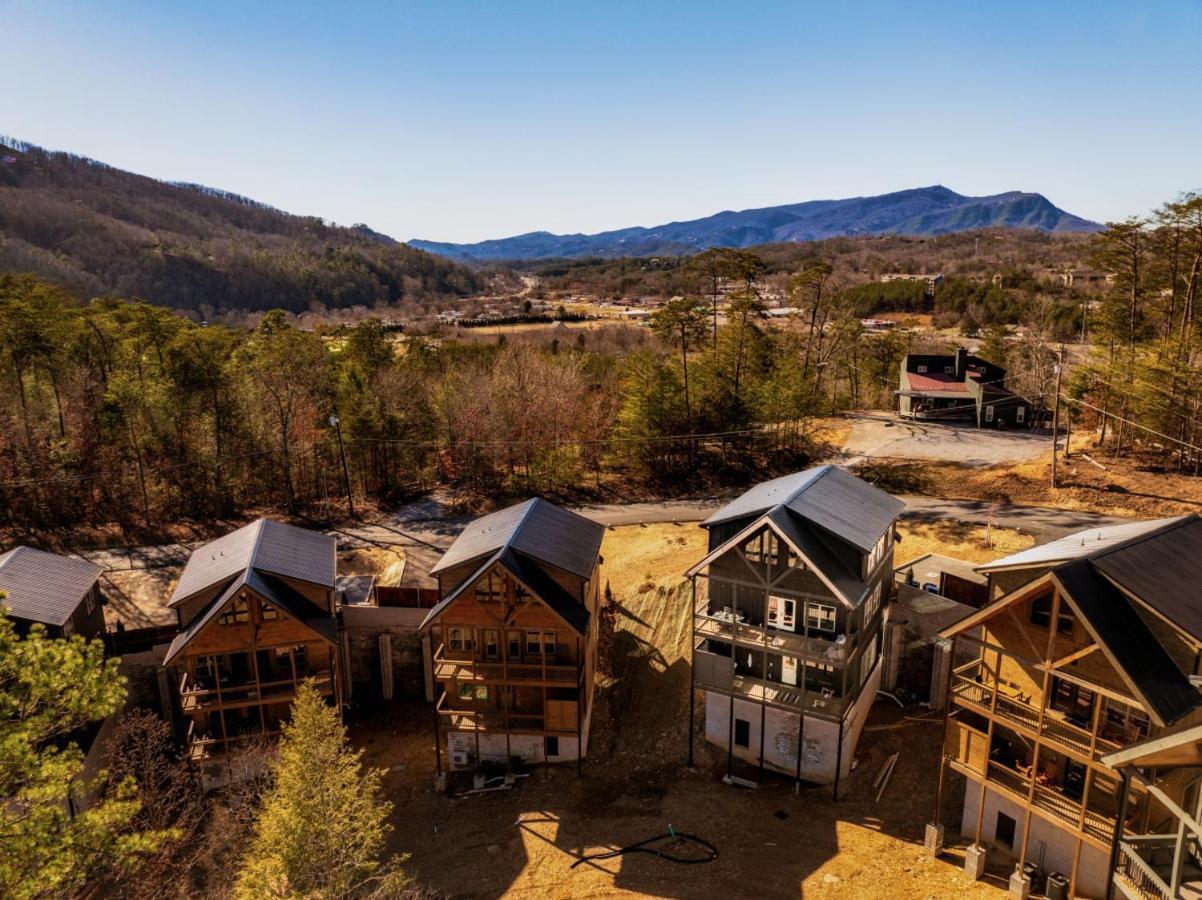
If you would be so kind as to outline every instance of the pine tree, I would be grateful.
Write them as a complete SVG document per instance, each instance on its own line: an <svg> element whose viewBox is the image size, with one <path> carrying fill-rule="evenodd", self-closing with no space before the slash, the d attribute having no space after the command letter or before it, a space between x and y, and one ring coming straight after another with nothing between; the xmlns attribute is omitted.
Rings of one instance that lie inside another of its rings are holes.
<svg viewBox="0 0 1202 900"><path fill-rule="evenodd" d="M24 638L18 636L3 606L0 592L0 897L17 899L75 894L92 876L126 870L172 835L169 830L139 832L132 826L140 808L132 779L111 786L105 799L93 802L86 810L70 815L71 802L91 786L78 784L85 756L72 738L74 731L115 711L124 699L125 687L115 659L106 660L100 641L86 641L78 635L62 639L48 637L42 625L34 624Z"/></svg>
<svg viewBox="0 0 1202 900"><path fill-rule="evenodd" d="M408 881L400 867L404 858L393 856L381 862L392 805L381 797L381 771L363 769L360 752L351 749L337 712L326 704L314 686L306 683L299 688L289 722L284 725L278 756L273 763L273 785L267 793L234 891L239 898L316 897L326 900L363 896L396 896L405 890Z"/></svg>

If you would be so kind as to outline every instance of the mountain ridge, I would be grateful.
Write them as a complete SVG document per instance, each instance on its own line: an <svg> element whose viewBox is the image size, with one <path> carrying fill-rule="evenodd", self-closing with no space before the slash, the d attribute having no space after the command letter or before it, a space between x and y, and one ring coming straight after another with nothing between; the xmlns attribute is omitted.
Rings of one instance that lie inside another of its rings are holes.
<svg viewBox="0 0 1202 900"><path fill-rule="evenodd" d="M462 244L412 239L409 246L461 261L672 255L691 254L710 247L745 247L764 243L797 242L844 236L891 234L929 236L986 227L1030 228L1050 232L1089 232L1101 230L1101 225L1061 210L1040 193L1015 191L977 197L959 194L940 184L879 195L837 199L820 199L776 206L722 211L702 218L674 221L651 227L637 226L594 233L557 234L547 231L534 231L509 237Z"/></svg>
<svg viewBox="0 0 1202 900"><path fill-rule="evenodd" d="M343 227L314 216L295 215L242 195L200 184L157 180L78 155L43 149L12 138L0 137L0 272L30 272L65 285L81 295L134 297L207 316L217 311L241 312L279 308L298 313L312 308L389 307L400 304L429 304L445 297L466 297L481 290L485 283L479 273L452 260L406 246L362 224Z"/></svg>

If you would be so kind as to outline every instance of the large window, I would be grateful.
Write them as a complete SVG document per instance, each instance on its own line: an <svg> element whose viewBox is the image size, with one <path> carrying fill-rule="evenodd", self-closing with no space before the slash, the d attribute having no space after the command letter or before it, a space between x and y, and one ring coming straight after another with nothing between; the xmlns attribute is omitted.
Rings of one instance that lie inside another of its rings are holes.
<svg viewBox="0 0 1202 900"><path fill-rule="evenodd" d="M769 595L768 600L768 627L792 631L795 630L796 620L796 607L797 603L795 599L781 596Z"/></svg>
<svg viewBox="0 0 1202 900"><path fill-rule="evenodd" d="M836 608L832 605L812 602L807 605L807 628L834 633L836 629Z"/></svg>
<svg viewBox="0 0 1202 900"><path fill-rule="evenodd" d="M489 697L488 692L488 687L485 685L473 685L469 683L459 683L457 694L460 700L466 700L470 701L474 699L480 702L487 702Z"/></svg>
<svg viewBox="0 0 1202 900"><path fill-rule="evenodd" d="M526 634L526 655L540 655L553 656L556 652L556 633L549 631L539 631L527 630Z"/></svg>
<svg viewBox="0 0 1202 900"><path fill-rule="evenodd" d="M872 621L879 609L883 590L883 582L878 582L870 593L863 606L862 623L862 627L867 627Z"/></svg>
<svg viewBox="0 0 1202 900"><path fill-rule="evenodd" d="M218 620L221 625L231 625L245 623L249 622L250 618L249 606L246 598L240 595L234 599L227 611L221 614Z"/></svg>
<svg viewBox="0 0 1202 900"><path fill-rule="evenodd" d="M490 573L478 581L475 590L476 600L484 602L500 602L503 598L503 582L501 576L495 573Z"/></svg>
<svg viewBox="0 0 1202 900"><path fill-rule="evenodd" d="M475 638L474 629L463 627L450 627L448 630L448 636L447 645L450 650L461 652L469 652L475 650Z"/></svg>
<svg viewBox="0 0 1202 900"><path fill-rule="evenodd" d="M751 538L744 546L744 551L748 561L761 563L766 562L772 565L777 564L779 549L779 541L776 534L768 529Z"/></svg>
<svg viewBox="0 0 1202 900"><path fill-rule="evenodd" d="M499 631L494 629L487 629L483 632L483 636L484 655L486 659L498 659L500 654L499 645Z"/></svg>
<svg viewBox="0 0 1202 900"><path fill-rule="evenodd" d="M277 620L279 616L278 609L265 602L260 605L261 618L263 622Z"/></svg>
<svg viewBox="0 0 1202 900"><path fill-rule="evenodd" d="M1029 621L1036 626L1049 629L1053 602L1051 593L1033 599L1030 610ZM1074 617L1070 608L1062 601L1058 614L1057 633L1064 635L1071 635L1074 627Z"/></svg>

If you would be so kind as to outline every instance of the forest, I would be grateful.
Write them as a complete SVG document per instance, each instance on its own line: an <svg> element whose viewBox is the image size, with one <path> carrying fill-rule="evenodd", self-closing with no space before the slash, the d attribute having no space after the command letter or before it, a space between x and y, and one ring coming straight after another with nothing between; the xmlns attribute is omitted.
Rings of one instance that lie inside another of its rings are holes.
<svg viewBox="0 0 1202 900"><path fill-rule="evenodd" d="M797 313L782 324L761 317L770 265L755 252L708 250L672 268L681 292L655 310L649 329L578 329L570 342L555 333L463 339L395 332L374 319L320 333L299 328L281 311L268 312L253 329L207 325L145 302L82 298L62 286L33 275L0 275L0 525L12 529L68 528L86 523L116 523L126 530L242 516L256 510L341 516L346 490L338 443L345 447L352 492L360 503L388 504L443 483L474 506L537 492L566 499L613 489L660 491L697 490L800 464L812 451L807 420L846 410L893 407L898 365L906 352L942 349L939 337L924 329L865 330L860 318L870 310L946 305L966 333L980 328L978 353L1011 368L1011 389L1050 406L1059 341L1088 339L1064 385L1073 424L1095 428L1109 448L1151 450L1181 469L1196 467L1202 394L1196 307L1202 258L1202 199L1191 195L1167 204L1153 217L1115 223L1088 241L1087 260L1112 276L1104 290L1083 299L1030 283L947 278L931 298L923 298L920 282L851 285L828 260L811 261L786 276L781 288Z"/></svg>
<svg viewBox="0 0 1202 900"><path fill-rule="evenodd" d="M90 296L131 297L191 312L199 319L211 320L223 312L393 306L404 305L414 312L435 308L447 299L478 293L485 284L479 273L397 242L361 226L341 228L315 217L295 216L240 196L194 185L164 183L70 154L51 152L0 136L0 271L34 272Z"/></svg>

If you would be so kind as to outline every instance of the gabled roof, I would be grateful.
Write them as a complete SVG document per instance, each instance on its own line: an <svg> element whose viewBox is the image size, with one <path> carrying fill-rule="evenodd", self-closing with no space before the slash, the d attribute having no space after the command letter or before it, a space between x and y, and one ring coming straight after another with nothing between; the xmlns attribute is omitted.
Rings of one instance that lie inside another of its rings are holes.
<svg viewBox="0 0 1202 900"><path fill-rule="evenodd" d="M248 568L233 578L225 587L186 628L174 638L166 654L163 665L169 665L196 636L215 619L224 607L244 588L249 588L286 614L315 631L329 642L337 643L337 629L332 616L318 607L278 577L260 572L253 568Z"/></svg>
<svg viewBox="0 0 1202 900"><path fill-rule="evenodd" d="M546 574L535 561L510 547L504 547L484 560L468 577L463 580L427 614L420 627L424 630L436 620L496 564L503 567L524 587L534 596L545 603L570 627L582 636L587 634L590 613L580 600L570 594L557 582Z"/></svg>
<svg viewBox="0 0 1202 900"><path fill-rule="evenodd" d="M968 386L965 379L957 379L953 374L941 373L919 373L907 371L905 374L910 390L918 392L934 392L958 394L968 393Z"/></svg>
<svg viewBox="0 0 1202 900"><path fill-rule="evenodd" d="M1054 571L1053 576L1078 610L1087 628L1118 667L1128 684L1162 725L1170 725L1186 714L1202 705L1202 693L1192 685L1155 637L1124 594L1095 570L1090 561L1082 559L1062 565Z"/></svg>
<svg viewBox="0 0 1202 900"><path fill-rule="evenodd" d="M824 465L758 484L710 516L703 524L707 528L720 523L750 517L759 517L778 507L785 507L803 519L866 552L870 550L892 525L904 507L903 502L836 466Z"/></svg>
<svg viewBox="0 0 1202 900"><path fill-rule="evenodd" d="M1137 538L1143 537L1182 522L1189 517L1169 518L1112 525L1082 530L1053 541L1032 547L977 567L977 571L984 573L1035 566L1047 566L1066 561L1090 556Z"/></svg>
<svg viewBox="0 0 1202 900"><path fill-rule="evenodd" d="M193 550L172 594L168 606L175 606L186 599L220 584L251 568L267 573L320 585L332 589L336 579L336 539L321 533L265 519L260 519Z"/></svg>
<svg viewBox="0 0 1202 900"><path fill-rule="evenodd" d="M69 620L87 593L95 584L102 570L100 566L84 559L59 555L20 545L0 555L0 591L7 595L0 603L8 607L12 617L59 627Z"/></svg>
<svg viewBox="0 0 1202 900"><path fill-rule="evenodd" d="M1202 723L1183 723L1136 743L1102 756L1100 761L1115 769L1128 765L1146 768L1180 766L1202 766Z"/></svg>
<svg viewBox="0 0 1202 900"><path fill-rule="evenodd" d="M539 498L533 498L520 504L503 509L473 521L463 531L431 571L433 575L458 565L493 555L506 548L511 548L531 558L587 579L593 571L604 534L604 526Z"/></svg>

